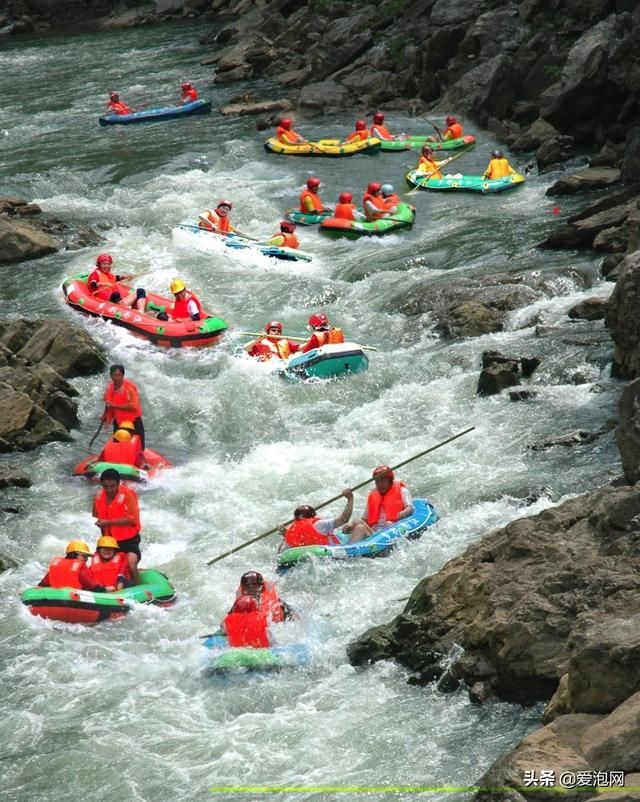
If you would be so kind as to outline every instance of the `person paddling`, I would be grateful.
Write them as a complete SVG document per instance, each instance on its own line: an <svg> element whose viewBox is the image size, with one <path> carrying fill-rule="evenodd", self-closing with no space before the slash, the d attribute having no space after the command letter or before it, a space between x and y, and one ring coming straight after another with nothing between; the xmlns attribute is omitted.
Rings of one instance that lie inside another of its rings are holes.
<svg viewBox="0 0 640 802"><path fill-rule="evenodd" d="M300 346L296 343L283 336L283 324L279 321L269 321L265 326L265 336L253 340L245 345L244 349L249 355L262 361L266 361L273 358L284 359L288 359L291 354L299 350Z"/></svg>
<svg viewBox="0 0 640 802"><path fill-rule="evenodd" d="M121 483L119 473L116 469L110 468L102 472L100 477L101 487L94 499L92 511L96 526L101 529L102 535L109 535L117 541L119 549L126 555L133 584L140 584L140 576L137 565L141 559L140 542L140 532L141 526L138 499L135 491Z"/></svg>
<svg viewBox="0 0 640 802"><path fill-rule="evenodd" d="M364 214L358 210L356 206L353 202L353 195L349 192L342 192L339 196L333 215L334 218L350 220L362 220L366 219Z"/></svg>
<svg viewBox="0 0 640 802"><path fill-rule="evenodd" d="M310 316L308 320L308 327L313 333L306 343L301 346L300 351L305 353L328 344L340 344L345 342L343 331L339 328L332 326L328 317L325 313L315 313Z"/></svg>
<svg viewBox="0 0 640 802"><path fill-rule="evenodd" d="M399 196L395 194L393 186L389 183L386 183L381 185L381 194L386 207L390 213L396 213L398 204L401 202Z"/></svg>
<svg viewBox="0 0 640 802"><path fill-rule="evenodd" d="M133 113L133 109L129 108L120 98L118 91L111 91L109 95L109 100L107 104L107 112L119 115L124 115Z"/></svg>
<svg viewBox="0 0 640 802"><path fill-rule="evenodd" d="M300 211L307 214L314 214L322 213L325 209L319 194L319 190L321 183L317 177L312 176L307 179L305 188L300 195Z"/></svg>
<svg viewBox="0 0 640 802"><path fill-rule="evenodd" d="M228 646L236 648L267 648L272 644L269 636L267 615L258 608L255 598L248 595L241 595L236 600L234 604L221 623L221 629L227 636Z"/></svg>
<svg viewBox="0 0 640 802"><path fill-rule="evenodd" d="M250 570L242 575L239 586L236 592L236 598L246 595L254 599L258 610L266 616L268 623L279 623L294 618L296 614L292 607L280 598L274 583L265 580L262 574L254 570Z"/></svg>
<svg viewBox="0 0 640 802"><path fill-rule="evenodd" d="M220 200L214 210L206 210L199 215L199 221L198 226L207 230L214 231L219 234L227 235L236 231L231 222L229 214L234 204L229 200Z"/></svg>
<svg viewBox="0 0 640 802"><path fill-rule="evenodd" d="M296 226L293 222L284 219L280 224L280 232L273 235L270 239L266 241L265 245L281 248L299 249L299 240L295 234Z"/></svg>
<svg viewBox="0 0 640 802"><path fill-rule="evenodd" d="M181 85L181 104L183 105L197 101L199 99L199 95L197 91L190 82L183 82Z"/></svg>
<svg viewBox="0 0 640 802"><path fill-rule="evenodd" d="M89 275L87 279L87 285L91 295L102 300L106 300L131 308L135 307L139 312L144 312L146 304L146 292L142 287L123 295L117 282L122 281L121 277L112 273L113 257L107 253L97 255L96 262L96 267Z"/></svg>
<svg viewBox="0 0 640 802"><path fill-rule="evenodd" d="M366 505L361 517L353 523L343 527L342 532L351 534L350 542L357 542L383 529L401 519L413 515L414 509L411 493L401 481L396 481L393 470L388 465L381 465L374 469L372 476L375 483L375 489L368 494Z"/></svg>
<svg viewBox="0 0 640 802"><path fill-rule="evenodd" d="M416 169L417 172L422 174L429 175L430 178L439 179L443 177L442 173L440 170L440 164L434 160L433 150L430 146L424 145L421 150L421 154Z"/></svg>
<svg viewBox="0 0 640 802"><path fill-rule="evenodd" d="M111 380L105 389L104 396L105 410L103 414L103 421L107 423L113 422L114 433L125 422L132 421L135 433L140 437L140 449L145 450L145 432L142 417L142 410L138 388L134 382L125 378L125 367L121 364L112 364L109 370Z"/></svg>
<svg viewBox="0 0 640 802"><path fill-rule="evenodd" d="M333 518L320 518L313 507L309 505L302 505L296 508L293 515L294 521L288 526L281 525L278 530L283 537L281 548L289 548L316 545L336 545L340 543L339 538L332 532L348 522L353 512L354 498L353 490L347 488L341 492L347 500L344 511L338 516Z"/></svg>
<svg viewBox="0 0 640 802"><path fill-rule="evenodd" d="M508 161L504 156L503 152L499 150L494 150L491 155L491 158L488 166L483 175L484 178L489 180L502 178L512 174L516 174L516 172L511 166Z"/></svg>

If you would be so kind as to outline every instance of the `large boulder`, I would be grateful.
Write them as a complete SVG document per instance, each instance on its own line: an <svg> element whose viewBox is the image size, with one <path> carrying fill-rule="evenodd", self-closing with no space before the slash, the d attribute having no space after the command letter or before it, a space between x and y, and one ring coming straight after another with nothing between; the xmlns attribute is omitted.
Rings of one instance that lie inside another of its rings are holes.
<svg viewBox="0 0 640 802"><path fill-rule="evenodd" d="M620 179L620 170L612 167L590 167L559 179L546 191L546 195L550 196L571 194L602 189L606 189L618 183Z"/></svg>
<svg viewBox="0 0 640 802"><path fill-rule="evenodd" d="M31 336L17 352L17 356L32 363L44 362L64 377L73 377L91 375L105 369L106 357L103 351L83 328L60 319L48 318L34 323ZM0 334L0 342L4 341L5 336L10 335L11 323L8 330ZM0 332L4 329L0 323Z"/></svg>
<svg viewBox="0 0 640 802"><path fill-rule="evenodd" d="M51 236L30 225L0 217L0 263L13 263L40 258L55 252L59 249L59 243Z"/></svg>
<svg viewBox="0 0 640 802"><path fill-rule="evenodd" d="M333 113L343 109L349 92L342 86L331 80L326 80L321 82L310 83L303 87L298 98L298 106L309 117L317 116L326 113Z"/></svg>
<svg viewBox="0 0 640 802"><path fill-rule="evenodd" d="M581 739L582 750L590 766L599 770L608 770L612 768L627 773L636 772L640 766L640 693L635 693L623 702L609 715L588 727Z"/></svg>
<svg viewBox="0 0 640 802"><path fill-rule="evenodd" d="M630 484L640 481L640 377L626 385L621 396L619 404L619 423L616 429L616 440L622 461L625 477Z"/></svg>
<svg viewBox="0 0 640 802"><path fill-rule="evenodd" d="M624 150L624 156L622 164L621 179L624 184L640 184L640 126L635 126L628 133Z"/></svg>
<svg viewBox="0 0 640 802"><path fill-rule="evenodd" d="M29 476L23 471L11 465L1 464L0 467L0 489L4 489L8 487L17 487L26 488L31 486L32 482Z"/></svg>
<svg viewBox="0 0 640 802"><path fill-rule="evenodd" d="M625 257L618 269L618 278L611 296L605 317L605 323L615 344L614 357L614 371L617 376L628 378L640 377L640 317L638 313L640 301L640 250Z"/></svg>

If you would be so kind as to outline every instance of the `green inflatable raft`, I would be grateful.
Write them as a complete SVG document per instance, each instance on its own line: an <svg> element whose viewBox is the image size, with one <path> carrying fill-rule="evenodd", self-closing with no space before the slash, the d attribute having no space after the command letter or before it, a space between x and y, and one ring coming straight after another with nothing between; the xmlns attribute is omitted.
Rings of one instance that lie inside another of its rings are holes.
<svg viewBox="0 0 640 802"><path fill-rule="evenodd" d="M501 192L522 185L525 181L524 176L516 172L499 179L486 179L482 176L476 175L446 175L441 178L429 178L425 181L424 174L413 170L406 174L406 181L412 187L416 187L421 190L442 191L458 191L475 192L484 194Z"/></svg>
<svg viewBox="0 0 640 802"><path fill-rule="evenodd" d="M472 149L475 145L475 137L470 135L454 139L439 141L435 141L430 139L426 136L409 136L405 139L387 140L381 140L381 151L404 151L414 149L421 149L423 145L428 144L434 152L451 151L458 150L464 148Z"/></svg>
<svg viewBox="0 0 640 802"><path fill-rule="evenodd" d="M372 221L358 220L352 220L330 217L322 221L320 225L320 231L333 237L346 237L352 239L357 239L364 236L381 236L401 230L410 228L413 224L415 219L415 207L404 203L400 203L393 215Z"/></svg>
<svg viewBox="0 0 640 802"><path fill-rule="evenodd" d="M290 209L284 213L285 218L293 222L298 225L308 226L312 225L316 225L332 215L332 210L328 209L321 212L305 213L298 209Z"/></svg>

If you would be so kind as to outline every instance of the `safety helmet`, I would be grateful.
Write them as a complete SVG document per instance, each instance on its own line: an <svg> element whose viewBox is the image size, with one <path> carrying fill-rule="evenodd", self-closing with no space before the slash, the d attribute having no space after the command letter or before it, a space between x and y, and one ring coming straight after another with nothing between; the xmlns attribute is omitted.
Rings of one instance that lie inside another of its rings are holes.
<svg viewBox="0 0 640 802"><path fill-rule="evenodd" d="M315 313L309 317L308 321L308 325L313 328L325 326L329 324L329 320L326 314L322 313Z"/></svg>
<svg viewBox="0 0 640 802"><path fill-rule="evenodd" d="M181 88L184 89L190 89L192 88L192 84L189 82L184 82L181 84Z"/></svg>
<svg viewBox="0 0 640 802"><path fill-rule="evenodd" d="M91 552L87 544L83 541L77 540L73 540L68 543L66 547L66 554L68 555L72 553L81 553L90 556Z"/></svg>
<svg viewBox="0 0 640 802"><path fill-rule="evenodd" d="M265 326L265 330L267 333L270 329L274 328L278 329L281 334L283 330L283 324L279 321L269 321Z"/></svg>
<svg viewBox="0 0 640 802"><path fill-rule="evenodd" d="M372 194L373 194L381 189L381 184L377 182L370 182L367 187L367 193Z"/></svg>
<svg viewBox="0 0 640 802"><path fill-rule="evenodd" d="M242 575L240 582L241 586L254 585L264 585L264 578L262 574L256 571L251 570Z"/></svg>
<svg viewBox="0 0 640 802"><path fill-rule="evenodd" d="M113 438L118 442L128 442L132 439L132 435L128 430L124 429L117 429L114 433Z"/></svg>
<svg viewBox="0 0 640 802"><path fill-rule="evenodd" d="M106 263L113 264L113 258L110 254L106 253L102 253L97 256L96 261L96 266L98 266L102 263Z"/></svg>
<svg viewBox="0 0 640 802"><path fill-rule="evenodd" d="M292 119L288 118L282 118L280 122L281 127L285 129L285 130L289 130L291 128L292 124Z"/></svg>
<svg viewBox="0 0 640 802"><path fill-rule="evenodd" d="M253 597L246 595L242 595L237 598L232 608L232 612L237 613L249 613L257 611L257 605L255 600Z"/></svg>
<svg viewBox="0 0 640 802"><path fill-rule="evenodd" d="M357 131L364 130L367 128L366 121L361 119L355 121L355 130Z"/></svg>
<svg viewBox="0 0 640 802"><path fill-rule="evenodd" d="M394 189L392 185L388 183L386 183L381 186L381 190L383 195L389 195L393 193Z"/></svg>
<svg viewBox="0 0 640 802"><path fill-rule="evenodd" d="M186 284L183 279L176 278L171 281L169 286L170 292L174 294L178 293L186 289Z"/></svg>
<svg viewBox="0 0 640 802"><path fill-rule="evenodd" d="M216 207L216 209L220 208L222 206L226 206L230 209L234 208L233 207L233 203L229 200L224 199L219 201Z"/></svg>
<svg viewBox="0 0 640 802"><path fill-rule="evenodd" d="M495 150L491 152L491 157L500 159L504 157L502 151L498 150Z"/></svg>
<svg viewBox="0 0 640 802"><path fill-rule="evenodd" d="M387 465L380 465L374 469L371 477L375 479L380 478L390 478L392 481L394 478L394 474L391 468Z"/></svg>
<svg viewBox="0 0 640 802"><path fill-rule="evenodd" d="M351 203L353 199L353 195L350 193L346 192L339 194L339 202L344 204Z"/></svg>
<svg viewBox="0 0 640 802"><path fill-rule="evenodd" d="M315 517L316 513L315 509L309 505L301 505L295 509L294 514L294 519L307 519Z"/></svg>
<svg viewBox="0 0 640 802"><path fill-rule="evenodd" d="M446 116L445 121L448 126L455 124L457 121L455 117L451 115L447 115L449 116Z"/></svg>
<svg viewBox="0 0 640 802"><path fill-rule="evenodd" d="M97 541L96 546L97 549L104 548L108 548L119 549L118 542L113 536L104 535L100 537Z"/></svg>
<svg viewBox="0 0 640 802"><path fill-rule="evenodd" d="M379 112L375 112L373 115L373 122L379 124L383 123L383 122L385 118L383 113Z"/></svg>
<svg viewBox="0 0 640 802"><path fill-rule="evenodd" d="M126 421L122 421L124 422L118 424L118 429L124 429L134 433L135 429L135 426L133 422L128 420Z"/></svg>
<svg viewBox="0 0 640 802"><path fill-rule="evenodd" d="M283 220L280 224L280 231L288 233L293 233L296 228L295 223L287 220Z"/></svg>
<svg viewBox="0 0 640 802"><path fill-rule="evenodd" d="M310 189L317 188L320 186L321 180L316 177L312 177L314 176L308 178L306 182L306 186Z"/></svg>
<svg viewBox="0 0 640 802"><path fill-rule="evenodd" d="M119 95L118 91L112 90L109 96L111 101L118 101L119 99Z"/></svg>

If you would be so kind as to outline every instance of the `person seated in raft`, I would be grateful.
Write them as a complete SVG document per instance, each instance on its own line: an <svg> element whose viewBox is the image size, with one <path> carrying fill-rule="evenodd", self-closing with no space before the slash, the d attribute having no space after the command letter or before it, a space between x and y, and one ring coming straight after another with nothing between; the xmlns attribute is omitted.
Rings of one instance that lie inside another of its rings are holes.
<svg viewBox="0 0 640 802"><path fill-rule="evenodd" d="M101 592L105 592L105 587L93 577L87 565L88 558L92 555L88 546L84 541L74 540L67 544L65 557L56 557L50 564L47 572L43 578L38 584L39 587L64 588L75 588Z"/></svg>
<svg viewBox="0 0 640 802"><path fill-rule="evenodd" d="M384 124L385 116L382 112L376 112L373 116L373 123L370 129L370 136L383 140L401 140L406 138L406 134L394 135L391 134Z"/></svg>
<svg viewBox="0 0 640 802"><path fill-rule="evenodd" d="M279 623L296 617L296 613L291 606L281 600L276 589L275 583L266 581L261 573L251 570L242 575L239 586L236 592L236 600L244 595L249 596L255 600L258 611L265 615L268 623Z"/></svg>
<svg viewBox="0 0 640 802"><path fill-rule="evenodd" d="M505 177L511 174L516 174L516 172L510 165L508 161L504 156L502 151L498 150L494 150L491 155L491 159L488 166L483 175L484 179L497 179Z"/></svg>
<svg viewBox="0 0 640 802"><path fill-rule="evenodd" d="M307 179L305 188L300 195L300 211L307 214L321 213L326 210L319 196L319 188L322 182L316 177L312 176Z"/></svg>
<svg viewBox="0 0 640 802"><path fill-rule="evenodd" d="M365 215L359 211L353 202L353 194L346 192L339 194L339 201L335 208L333 215L334 218L350 220L365 220Z"/></svg>
<svg viewBox="0 0 640 802"><path fill-rule="evenodd" d="M110 536L104 535L97 539L96 550L91 559L89 570L94 580L104 586L107 592L119 591L132 584L128 562L126 554L119 550L118 541Z"/></svg>
<svg viewBox="0 0 640 802"><path fill-rule="evenodd" d="M106 443L98 458L98 462L105 462L124 465L129 465L140 468L144 468L144 458L142 452L139 436L132 433L135 431L133 422L127 421L122 424L122 426L115 431L111 440Z"/></svg>
<svg viewBox="0 0 640 802"><path fill-rule="evenodd" d="M197 91L190 82L183 82L181 85L181 105L183 105L197 101L199 99L199 95Z"/></svg>
<svg viewBox="0 0 640 802"><path fill-rule="evenodd" d="M286 248L295 249L299 248L299 241L295 233L296 226L292 221L283 220L280 224L280 232L273 235L270 239L266 241L265 245L281 248Z"/></svg>
<svg viewBox="0 0 640 802"><path fill-rule="evenodd" d="M280 119L280 123L277 128L276 137L278 141L284 144L303 144L308 141L303 137L292 129L293 121L289 118Z"/></svg>
<svg viewBox="0 0 640 802"><path fill-rule="evenodd" d="M215 210L206 210L199 215L199 227L221 234L226 235L235 231L235 229L232 225L229 217L229 213L233 207L232 202L228 200L221 200L217 205Z"/></svg>
<svg viewBox="0 0 640 802"><path fill-rule="evenodd" d="M228 645L235 648L268 648L271 644L268 631L268 623L267 616L258 609L256 601L251 595L241 595L236 600L234 604L221 623L221 630L226 633Z"/></svg>
<svg viewBox="0 0 640 802"><path fill-rule="evenodd" d="M283 336L283 326L281 322L277 321L269 321L265 327L265 336L253 340L245 345L244 349L249 355L262 361L266 361L272 358L286 359L293 353L299 350L300 346L297 343L290 341Z"/></svg>
<svg viewBox="0 0 640 802"><path fill-rule="evenodd" d="M343 331L339 328L331 326L328 316L323 313L314 313L309 317L307 328L312 331L310 338L301 346L300 351L305 353L328 344L339 344L345 342Z"/></svg>
<svg viewBox="0 0 640 802"><path fill-rule="evenodd" d="M280 534L284 537L280 549L304 546L340 544L340 539L332 533L339 527L347 524L353 512L354 495L352 489L348 488L342 491L342 495L347 499L347 503L342 513L334 518L320 518L313 507L306 505L298 506L294 512L294 521L287 527L282 526L278 527Z"/></svg>
<svg viewBox="0 0 640 802"><path fill-rule="evenodd" d="M401 201L398 195L395 194L393 186L389 182L381 185L381 194L386 207L392 214L397 210L397 206Z"/></svg>
<svg viewBox="0 0 640 802"><path fill-rule="evenodd" d="M441 132L441 140L434 137L426 137L430 141L444 141L461 138L464 136L462 124L458 123L456 117L448 114L445 119L446 128Z"/></svg>
<svg viewBox="0 0 640 802"><path fill-rule="evenodd" d="M381 184L377 182L369 182L367 189L363 195L363 205L364 211L367 221L373 221L389 215L384 200L381 195Z"/></svg>
<svg viewBox="0 0 640 802"><path fill-rule="evenodd" d="M111 91L109 95L109 100L107 106L107 112L110 113L120 115L124 115L133 113L133 109L129 108L120 98L118 91Z"/></svg>
<svg viewBox="0 0 640 802"><path fill-rule="evenodd" d="M368 494L366 505L361 518L343 527L342 532L351 533L350 542L357 542L401 519L408 517L413 514L414 510L411 494L402 482L395 481L394 474L390 467L385 464L374 469L372 476L375 482L375 489Z"/></svg>
<svg viewBox="0 0 640 802"><path fill-rule="evenodd" d="M443 176L439 168L439 163L435 161L432 148L427 145L422 146L421 154L416 169L417 172L427 175L431 178L441 179Z"/></svg>
<svg viewBox="0 0 640 802"><path fill-rule="evenodd" d="M355 129L344 139L344 145L353 142L365 141L369 138L370 134L367 128L366 121L361 119L355 121Z"/></svg>
<svg viewBox="0 0 640 802"><path fill-rule="evenodd" d="M130 292L123 297L117 285L121 277L111 272L113 258L109 253L98 254L96 261L96 269L89 274L87 281L90 294L97 298L132 308L134 307L139 311L144 312L146 303L146 291L140 288Z"/></svg>
<svg viewBox="0 0 640 802"><path fill-rule="evenodd" d="M184 321L190 320L195 321L201 320L203 312L201 303L196 294L188 290L186 284L182 278L176 278L171 281L169 288L175 299L174 303L167 311L158 313L157 318L161 320Z"/></svg>
<svg viewBox="0 0 640 802"><path fill-rule="evenodd" d="M138 497L133 489L121 484L119 472L113 468L108 468L101 473L100 480L102 486L94 498L92 510L92 515L96 519L95 524L101 531L101 535L108 535L116 539L119 549L126 555L133 584L140 584L140 576L137 565L141 559L140 542L140 531L141 527Z"/></svg>

